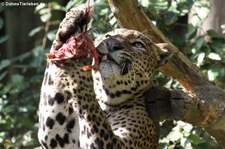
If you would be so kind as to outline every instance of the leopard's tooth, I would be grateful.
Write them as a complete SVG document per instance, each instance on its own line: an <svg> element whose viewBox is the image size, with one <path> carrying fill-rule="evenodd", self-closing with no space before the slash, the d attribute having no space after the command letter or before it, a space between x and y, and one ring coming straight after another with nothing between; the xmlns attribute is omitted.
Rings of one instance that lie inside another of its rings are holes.
<svg viewBox="0 0 225 149"><path fill-rule="evenodd" d="M103 55L102 57L102 61L107 60L107 55Z"/></svg>

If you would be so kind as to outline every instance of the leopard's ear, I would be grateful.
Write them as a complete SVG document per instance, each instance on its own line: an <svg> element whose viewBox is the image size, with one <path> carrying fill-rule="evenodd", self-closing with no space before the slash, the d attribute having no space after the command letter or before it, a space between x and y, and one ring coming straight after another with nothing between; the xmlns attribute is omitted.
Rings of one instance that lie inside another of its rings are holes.
<svg viewBox="0 0 225 149"><path fill-rule="evenodd" d="M158 43L160 44L155 44L157 48L157 53L159 57L158 62L158 67L162 66L162 65L166 64L166 63L168 60L169 59L173 56L174 52L171 45L167 43Z"/></svg>

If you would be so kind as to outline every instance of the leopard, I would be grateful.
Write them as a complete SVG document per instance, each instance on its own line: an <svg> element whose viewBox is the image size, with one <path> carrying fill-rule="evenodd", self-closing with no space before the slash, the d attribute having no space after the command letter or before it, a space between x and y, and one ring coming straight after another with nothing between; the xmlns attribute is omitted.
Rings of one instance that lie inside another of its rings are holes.
<svg viewBox="0 0 225 149"><path fill-rule="evenodd" d="M145 92L151 88L157 86L154 77L156 70L167 62L173 55L173 51L166 43L157 44L153 43L148 37L139 31L123 28L119 28L108 33L97 43L96 49L99 56L98 68L91 71L85 71L82 67L95 63L95 59L88 55L76 57L70 59L64 60L58 64L48 60L47 62L41 89L39 107L39 121L38 140L44 149L154 149L158 148L159 128L159 124L148 113L145 106ZM81 15L85 14L82 8ZM75 24L76 29L80 27Z"/></svg>
<svg viewBox="0 0 225 149"><path fill-rule="evenodd" d="M148 149L158 148L158 140L159 132L158 123L151 119L145 109L144 94L148 89L157 85L154 78L154 72L171 57L172 52L169 48L165 48L165 44L153 44L147 36L137 31L128 29L120 28L106 34L105 38L101 40L97 47L97 50L100 56L99 69L91 72L83 71L82 66L91 64L91 59L83 58L73 59L64 61L63 67L59 67L53 63L48 63L43 81L40 106L40 119L39 140L44 148L48 149L61 148L71 149L74 148L99 148L108 149L113 148Z"/></svg>
<svg viewBox="0 0 225 149"><path fill-rule="evenodd" d="M158 122L153 119L146 111L145 100L145 92L158 85L154 77L156 70L167 62L173 55L173 51L169 44L165 43L154 44L148 37L139 31L124 28L120 28L106 34L104 39L98 44L97 49L101 57L99 65L99 71L92 71L92 75L94 84L94 89L96 96L96 98L101 108L105 113L108 121L113 132L122 142L119 146L113 148L145 149L154 149L158 148L159 127Z"/></svg>

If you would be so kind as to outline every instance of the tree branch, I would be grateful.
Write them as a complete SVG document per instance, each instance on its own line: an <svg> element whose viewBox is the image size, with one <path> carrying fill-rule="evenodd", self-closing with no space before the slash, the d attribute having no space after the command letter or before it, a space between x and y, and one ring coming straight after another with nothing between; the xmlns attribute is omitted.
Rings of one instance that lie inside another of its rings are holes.
<svg viewBox="0 0 225 149"><path fill-rule="evenodd" d="M170 61L166 65L161 67L160 71L176 80L188 91L193 94L191 96L186 93L178 91L170 91L163 89L157 89L160 94L167 98L158 98L157 106L155 107L147 104L147 109L153 107L158 110L159 114L158 116L153 116L157 119L166 119L170 118L185 121L201 127L204 127L206 131L216 138L216 139L224 148L225 146L225 91L220 88L210 83L197 67L182 54L161 32L157 27L153 25L151 21L144 12L141 7L136 0L108 0L110 7L118 21L121 26L127 28L137 30L144 33L146 35L155 43L159 43L163 42L170 43L174 50L174 55ZM151 102L152 98L148 95L147 101ZM175 98L171 96L177 96L180 98ZM171 107L168 108L168 102Z"/></svg>

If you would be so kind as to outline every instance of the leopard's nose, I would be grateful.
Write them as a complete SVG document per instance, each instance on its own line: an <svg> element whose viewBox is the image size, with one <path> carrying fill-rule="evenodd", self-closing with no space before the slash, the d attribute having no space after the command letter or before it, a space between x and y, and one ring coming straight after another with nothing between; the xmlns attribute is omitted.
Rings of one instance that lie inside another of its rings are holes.
<svg viewBox="0 0 225 149"><path fill-rule="evenodd" d="M123 43L119 40L111 36L107 38L100 43L97 47L97 51L101 54L107 55L108 54L115 51L123 49L124 47Z"/></svg>
<svg viewBox="0 0 225 149"><path fill-rule="evenodd" d="M110 37L107 38L106 43L107 48L109 52L111 52L123 49L124 47L122 43L122 42L115 38L110 36Z"/></svg>

